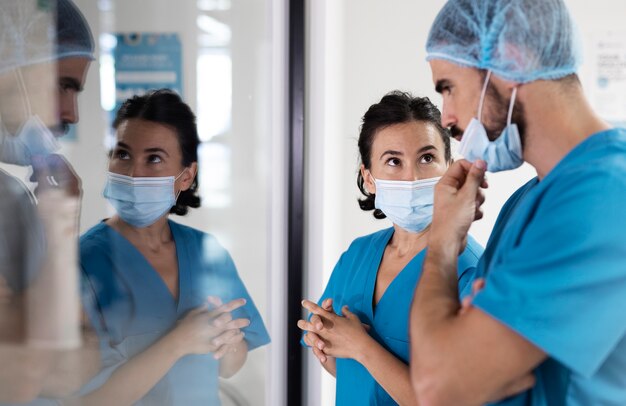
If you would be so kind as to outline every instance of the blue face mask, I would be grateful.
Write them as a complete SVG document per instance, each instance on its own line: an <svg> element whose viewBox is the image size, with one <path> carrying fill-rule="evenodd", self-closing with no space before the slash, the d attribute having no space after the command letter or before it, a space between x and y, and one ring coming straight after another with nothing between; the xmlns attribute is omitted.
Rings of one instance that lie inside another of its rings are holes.
<svg viewBox="0 0 626 406"><path fill-rule="evenodd" d="M140 228L152 225L175 205L177 198L174 192L175 181L182 175L183 171L178 176L160 177L132 177L108 172L106 185L103 193L115 209L120 218L130 225Z"/></svg>
<svg viewBox="0 0 626 406"><path fill-rule="evenodd" d="M5 130L0 133L0 161L11 164L23 166L27 166L32 164L32 157L37 155L42 156L46 156L55 152L60 148L60 144L49 129L47 128L38 116L33 115L23 124L16 135L10 134Z"/></svg>
<svg viewBox="0 0 626 406"><path fill-rule="evenodd" d="M517 88L514 88L509 107L507 121L507 125L498 138L493 141L489 140L485 127L480 121L484 99L491 72L489 70L482 90L479 104L478 117L472 119L463 134L459 149L459 153L468 161L473 162L479 159L486 161L489 172L496 172L518 168L523 163L521 139L517 125L511 122L512 114Z"/></svg>
<svg viewBox="0 0 626 406"><path fill-rule="evenodd" d="M430 224L432 220L434 193L434 187L440 177L414 181L381 180L375 179L376 188L375 207L380 210L396 225L410 232L415 233L421 232Z"/></svg>
<svg viewBox="0 0 626 406"><path fill-rule="evenodd" d="M38 115L33 113L25 83L20 68L13 70L16 81L21 93L21 100L23 104L25 117L28 117L21 126L16 134L12 134L4 128L0 128L0 161L11 164L23 166L32 165L32 156L46 156L52 154L60 149L60 145L56 138Z"/></svg>

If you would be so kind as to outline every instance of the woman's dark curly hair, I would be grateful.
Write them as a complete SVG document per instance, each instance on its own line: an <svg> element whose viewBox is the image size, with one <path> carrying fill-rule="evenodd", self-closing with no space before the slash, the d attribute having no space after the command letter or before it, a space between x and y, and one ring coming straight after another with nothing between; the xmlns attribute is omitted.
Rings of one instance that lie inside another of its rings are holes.
<svg viewBox="0 0 626 406"><path fill-rule="evenodd" d="M388 93L378 103L371 105L363 117L358 143L361 161L366 170L371 168L371 154L373 142L377 132L391 125L417 121L431 123L438 131L444 144L444 155L447 162L451 162L450 135L449 130L441 126L441 113L433 103L426 97L414 97L409 93L396 90ZM368 192L364 185L364 180L360 170L357 177L357 186L365 197L358 199L359 207L365 211L373 210L373 216L378 219L382 219L386 217L381 210L375 208L375 195Z"/></svg>
<svg viewBox="0 0 626 406"><path fill-rule="evenodd" d="M200 142L196 125L196 117L188 105L182 100L178 94L169 89L158 89L141 96L135 96L126 100L118 111L112 126L116 130L122 122L131 119L136 118L168 126L175 130L182 153L182 165L187 168L194 162L198 162L197 151ZM198 178L197 173L190 188L180 193L174 206L170 209L170 213L181 215L187 214L189 207L195 208L200 207L200 198L198 194Z"/></svg>

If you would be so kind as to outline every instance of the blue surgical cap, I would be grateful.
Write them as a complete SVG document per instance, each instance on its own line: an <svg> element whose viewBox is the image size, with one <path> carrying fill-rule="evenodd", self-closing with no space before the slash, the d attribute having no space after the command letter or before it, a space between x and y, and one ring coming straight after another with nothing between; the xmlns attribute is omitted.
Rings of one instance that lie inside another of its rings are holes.
<svg viewBox="0 0 626 406"><path fill-rule="evenodd" d="M94 48L94 41L90 30L84 17L70 0L50 0L46 2L35 0L0 0L0 73L6 72L16 68L68 57L83 57L93 60Z"/></svg>
<svg viewBox="0 0 626 406"><path fill-rule="evenodd" d="M427 60L440 59L461 65L481 69L490 70L499 77L521 83L542 79L553 80L575 73L580 61L580 48L572 21L562 0L449 0L438 14L431 28L426 46Z"/></svg>
<svg viewBox="0 0 626 406"><path fill-rule="evenodd" d="M88 24L84 16L71 0L58 0L57 7L57 21L56 40L57 44L56 57L59 59L69 57L84 57L93 60L94 48L94 42L92 34Z"/></svg>

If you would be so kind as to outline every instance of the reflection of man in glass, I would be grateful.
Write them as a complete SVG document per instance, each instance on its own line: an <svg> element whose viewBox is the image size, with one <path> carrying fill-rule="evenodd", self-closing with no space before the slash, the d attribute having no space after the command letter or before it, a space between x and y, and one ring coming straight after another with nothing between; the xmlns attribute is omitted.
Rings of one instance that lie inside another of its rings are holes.
<svg viewBox="0 0 626 406"><path fill-rule="evenodd" d="M27 402L38 396L61 396L74 390L97 369L98 356L93 344L88 345L79 329L75 248L80 191L80 181L64 157L53 153L60 149L56 138L66 134L69 125L78 122L77 95L82 89L89 64L93 60L94 42L88 26L83 16L71 1L1 0L0 9L0 162L22 166L31 166L33 170L32 181L38 182L35 198L22 182L0 169L0 314L0 402Z"/></svg>

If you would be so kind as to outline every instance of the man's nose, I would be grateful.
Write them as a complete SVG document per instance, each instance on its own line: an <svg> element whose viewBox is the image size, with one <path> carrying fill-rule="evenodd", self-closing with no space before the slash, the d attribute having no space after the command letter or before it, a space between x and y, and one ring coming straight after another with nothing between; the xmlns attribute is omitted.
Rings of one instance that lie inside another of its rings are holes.
<svg viewBox="0 0 626 406"><path fill-rule="evenodd" d="M444 128L449 128L457 125L458 121L455 114L454 114L452 109L450 108L444 103L442 110L441 123Z"/></svg>
<svg viewBox="0 0 626 406"><path fill-rule="evenodd" d="M61 121L67 123L74 124L78 123L79 119L77 104L77 96L73 94L69 95L65 95L61 97L59 102L60 106L60 117Z"/></svg>

